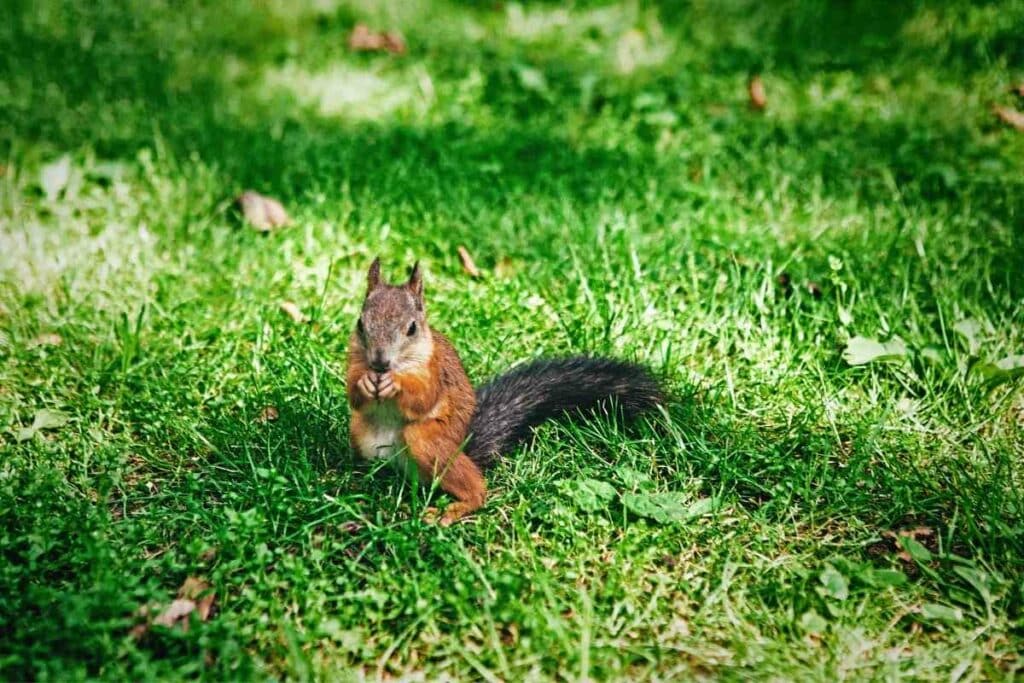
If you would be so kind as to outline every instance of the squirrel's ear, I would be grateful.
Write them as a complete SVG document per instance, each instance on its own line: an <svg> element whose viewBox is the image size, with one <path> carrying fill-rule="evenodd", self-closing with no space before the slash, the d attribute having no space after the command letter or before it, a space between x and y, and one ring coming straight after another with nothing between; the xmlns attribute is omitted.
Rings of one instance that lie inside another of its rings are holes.
<svg viewBox="0 0 1024 683"><path fill-rule="evenodd" d="M381 281L380 274L380 260L378 256L371 264L367 276L367 295L379 286Z"/></svg>
<svg viewBox="0 0 1024 683"><path fill-rule="evenodd" d="M406 285L416 299L421 309L423 305L423 285L422 272L418 260L414 265L410 273L409 279Z"/></svg>

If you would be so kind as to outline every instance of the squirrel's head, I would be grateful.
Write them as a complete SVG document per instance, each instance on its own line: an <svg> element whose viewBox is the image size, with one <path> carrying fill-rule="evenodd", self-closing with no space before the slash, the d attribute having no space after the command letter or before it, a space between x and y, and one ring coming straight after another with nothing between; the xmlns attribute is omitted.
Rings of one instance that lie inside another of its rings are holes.
<svg viewBox="0 0 1024 683"><path fill-rule="evenodd" d="M367 292L356 328L354 339L364 352L367 365L376 372L382 373L422 364L429 360L432 350L432 341L425 317L422 274L418 262L414 266L407 281L400 285L391 285L382 281L380 271L380 261L377 257L370 266L367 277Z"/></svg>

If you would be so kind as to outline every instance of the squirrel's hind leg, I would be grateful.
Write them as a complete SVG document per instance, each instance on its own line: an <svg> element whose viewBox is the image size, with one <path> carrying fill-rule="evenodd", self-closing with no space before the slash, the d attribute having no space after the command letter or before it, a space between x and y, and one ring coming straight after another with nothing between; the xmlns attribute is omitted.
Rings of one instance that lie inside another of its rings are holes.
<svg viewBox="0 0 1024 683"><path fill-rule="evenodd" d="M459 449L460 444L454 444L440 433L441 426L429 423L419 423L407 426L404 435L410 457L415 461L422 477L438 480L442 489L458 500L447 506L439 521L444 527L481 508L486 499L486 483L482 473L475 463Z"/></svg>

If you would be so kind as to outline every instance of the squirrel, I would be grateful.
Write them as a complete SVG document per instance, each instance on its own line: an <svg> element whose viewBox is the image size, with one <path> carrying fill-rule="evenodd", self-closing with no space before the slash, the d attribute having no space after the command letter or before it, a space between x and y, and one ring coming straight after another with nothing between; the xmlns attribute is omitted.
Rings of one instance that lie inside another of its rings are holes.
<svg viewBox="0 0 1024 683"><path fill-rule="evenodd" d="M483 472L504 453L528 437L532 429L544 421L569 413L613 406L630 418L663 402L660 385L643 366L611 359L581 356L539 360L510 371L474 391L456 349L445 336L428 326L425 310L422 272L417 261L406 283L392 286L381 280L380 258L375 259L368 270L366 296L348 347L347 392L351 410L350 435L352 448L365 459L404 457L413 462L423 481L437 480L441 488L456 499L445 510L439 521L444 527L481 508L488 494Z"/></svg>

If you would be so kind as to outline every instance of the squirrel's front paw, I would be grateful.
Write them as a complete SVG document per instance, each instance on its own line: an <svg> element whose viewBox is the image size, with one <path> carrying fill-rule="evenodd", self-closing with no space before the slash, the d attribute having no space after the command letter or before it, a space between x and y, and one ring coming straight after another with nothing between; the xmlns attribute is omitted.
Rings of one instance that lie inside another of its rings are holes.
<svg viewBox="0 0 1024 683"><path fill-rule="evenodd" d="M475 507L463 502L457 501L449 504L442 513L435 507L426 508L422 517L423 521L429 524L439 523L442 527L447 527L460 520L474 511Z"/></svg>
<svg viewBox="0 0 1024 683"><path fill-rule="evenodd" d="M369 400L377 399L378 390L371 375L373 373L365 373L358 381L356 385L361 394Z"/></svg>
<svg viewBox="0 0 1024 683"><path fill-rule="evenodd" d="M395 397L399 392L399 387L394 381L392 374L390 372L378 376L377 391L377 398L380 400L385 400Z"/></svg>
<svg viewBox="0 0 1024 683"><path fill-rule="evenodd" d="M474 511L474 507L468 504L461 502L454 502L447 506L440 520L440 525L446 527L464 518Z"/></svg>

